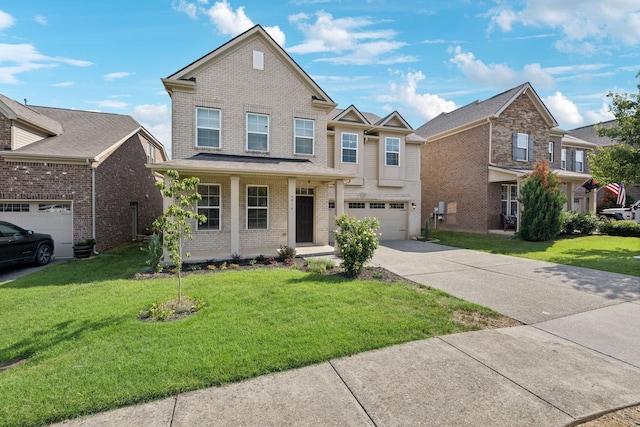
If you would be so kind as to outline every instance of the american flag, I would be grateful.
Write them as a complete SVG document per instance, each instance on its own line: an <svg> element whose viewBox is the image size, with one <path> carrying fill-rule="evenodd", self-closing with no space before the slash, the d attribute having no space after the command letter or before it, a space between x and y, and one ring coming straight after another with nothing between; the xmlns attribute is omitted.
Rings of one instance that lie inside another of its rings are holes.
<svg viewBox="0 0 640 427"><path fill-rule="evenodd" d="M619 184L617 183L611 183L604 187L613 193L617 196L616 204L620 205L621 206L625 206L626 202L626 193L623 182Z"/></svg>

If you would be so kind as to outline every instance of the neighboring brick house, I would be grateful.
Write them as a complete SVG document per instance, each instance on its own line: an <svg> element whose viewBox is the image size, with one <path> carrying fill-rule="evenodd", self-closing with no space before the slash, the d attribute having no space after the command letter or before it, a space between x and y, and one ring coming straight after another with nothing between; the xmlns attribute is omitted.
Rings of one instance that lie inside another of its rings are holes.
<svg viewBox="0 0 640 427"><path fill-rule="evenodd" d="M194 228L194 239L184 243L194 259L224 258L236 253L244 257L275 255L280 246L328 245L334 216L344 212L353 181L361 180L360 191L365 191L361 172L335 164L340 152L333 147L334 136L343 125L341 119L333 114L336 104L262 28L257 25L162 81L172 100L172 161L151 167L156 171L177 170L182 177L195 176L200 179L199 193L203 196L196 209L208 219ZM380 123L370 123L367 118L355 127L361 136L355 145L362 148L366 130L400 139L400 150L404 149L405 137L411 130L396 112ZM414 196L386 196L382 200L378 194L359 200L406 203L414 199L419 206L419 192ZM391 176L376 164L382 179L399 180L401 175ZM401 163L403 169L406 153L400 151ZM397 190L401 184L389 182ZM419 180L416 173L410 179ZM368 139L378 138L371 134Z"/></svg>
<svg viewBox="0 0 640 427"><path fill-rule="evenodd" d="M23 105L0 94L0 218L14 223L24 228L50 234L54 237L55 248L54 257L71 257L73 242L93 237L97 240L96 250L102 250L130 240L150 225L162 211L162 196L155 186L156 176L145 166L148 161L161 162L167 160L164 146L130 116L84 111Z"/></svg>
<svg viewBox="0 0 640 427"><path fill-rule="evenodd" d="M597 134L597 127L601 126L605 127L616 126L616 120L611 120L595 124L581 127L568 131L568 135L581 141L586 141L594 147L604 148L613 145L618 143L609 137L602 137ZM612 193L602 188L595 190L597 205L597 212L611 206L605 202L608 200L610 204L615 198ZM633 185L627 182L626 189L627 196L632 195L634 200L640 199L640 182ZM610 183L600 183L601 187ZM567 158L571 159L570 153Z"/></svg>
<svg viewBox="0 0 640 427"><path fill-rule="evenodd" d="M520 205L517 199L521 185L533 168L536 161L547 159L552 169L564 185L566 194L570 195L591 176L585 173L561 169L562 142L565 132L558 128L554 118L528 82L486 100L474 102L448 113L443 113L417 129L416 133L428 140L422 151L421 171L422 189L422 220L433 218L435 208L442 216L440 220L436 219L437 226L448 229L483 232L495 229L503 229L502 216L519 218ZM573 197L569 197L568 209L572 209Z"/></svg>

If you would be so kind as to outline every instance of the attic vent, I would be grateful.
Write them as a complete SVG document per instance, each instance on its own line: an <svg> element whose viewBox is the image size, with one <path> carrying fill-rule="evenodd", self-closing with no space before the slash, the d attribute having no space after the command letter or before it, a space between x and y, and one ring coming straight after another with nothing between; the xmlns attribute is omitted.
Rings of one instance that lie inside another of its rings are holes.
<svg viewBox="0 0 640 427"><path fill-rule="evenodd" d="M260 70L264 70L264 53L260 51L253 51L253 69Z"/></svg>

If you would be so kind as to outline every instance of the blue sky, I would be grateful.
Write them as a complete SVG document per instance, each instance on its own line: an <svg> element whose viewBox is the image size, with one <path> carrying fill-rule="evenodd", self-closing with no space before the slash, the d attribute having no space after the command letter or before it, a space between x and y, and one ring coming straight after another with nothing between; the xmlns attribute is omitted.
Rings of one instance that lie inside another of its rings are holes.
<svg viewBox="0 0 640 427"><path fill-rule="evenodd" d="M569 0L405 1L391 0L188 0L70 1L31 0L6 2L0 6L0 93L21 102L26 98L29 104L128 114L132 115L170 149L170 99L159 80L175 72L254 25L260 23L342 108L354 104L357 108L383 116L397 109L415 129L438 114L494 95L529 80L564 130L609 119L607 91L637 93L637 74L640 69L640 3L636 0Z"/></svg>

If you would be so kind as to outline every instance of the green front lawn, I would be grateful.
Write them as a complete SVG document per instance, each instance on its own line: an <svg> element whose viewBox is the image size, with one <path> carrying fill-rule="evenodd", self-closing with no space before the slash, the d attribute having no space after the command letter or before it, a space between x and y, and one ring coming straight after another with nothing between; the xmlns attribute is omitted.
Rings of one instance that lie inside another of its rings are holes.
<svg viewBox="0 0 640 427"><path fill-rule="evenodd" d="M0 373L0 426L40 425L95 412L170 396L179 392L207 387L320 362L333 358L413 340L464 331L477 326L466 326L455 321L463 312L479 312L494 318L498 314L434 290L406 284L355 280L304 272L290 268L235 271L188 275L183 282L183 294L205 300L208 306L193 316L171 323L146 323L135 319L139 312L153 303L177 295L177 278L133 280L131 276L143 266L143 253L133 244L90 260L76 260L48 267L41 271L0 286L0 365L26 358L26 363Z"/></svg>
<svg viewBox="0 0 640 427"><path fill-rule="evenodd" d="M440 244L451 246L532 259L632 275L640 276L640 261L632 257L640 255L640 238L634 237L622 237L602 235L595 235L575 237L560 237L554 240L546 242L530 242L515 238L497 234L484 234L436 230L430 236L440 240Z"/></svg>

